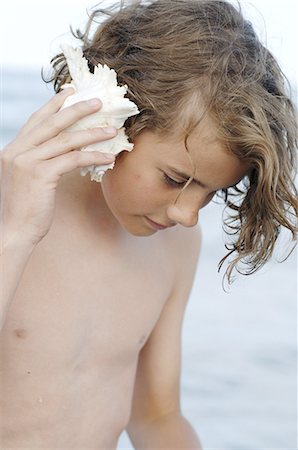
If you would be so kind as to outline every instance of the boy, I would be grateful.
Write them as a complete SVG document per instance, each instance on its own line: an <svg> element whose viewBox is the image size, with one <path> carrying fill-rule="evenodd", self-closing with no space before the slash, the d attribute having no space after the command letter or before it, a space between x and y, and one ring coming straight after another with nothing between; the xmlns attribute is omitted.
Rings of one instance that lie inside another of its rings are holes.
<svg viewBox="0 0 298 450"><path fill-rule="evenodd" d="M15 140L4 151L2 159L3 233L3 260L5 264L5 282L2 294L1 373L2 444L4 448L115 448L119 434L126 428L135 448L201 448L198 437L180 411L179 387L181 324L199 253L200 236L197 224L199 210L209 202L218 190L226 192L244 178L251 181L238 211L241 221L240 236L234 247L241 259L253 255L251 269L257 269L268 258L280 223L295 231L282 208L294 204L289 164L293 157L294 118L289 100L282 103L278 72L274 73L274 62L257 41L248 25L228 3L222 2L179 2L155 1L148 7L139 3L118 13L98 31L91 44L84 38L85 53L92 64L114 57L120 79L130 78L129 93L141 111L140 117L127 121L127 131L134 143L134 151L119 153L114 170L107 172L100 186L79 175L79 167L105 163L102 154L85 154L76 150L90 143L114 137L116 131L65 132L68 126L100 108L100 104L81 103L59 111L70 91L63 91L32 116ZM193 33L197 29L205 46L200 49L201 66L190 60L187 69L177 62L186 48L194 56L199 40ZM180 47L174 33L164 33L167 15L180 32ZM214 63L209 84L204 73L203 55ZM230 57L227 73L219 69L224 49ZM155 49L169 54L168 59L160 55L159 64L153 65ZM67 76L66 65L55 80L58 87ZM221 110L219 94L230 101L231 105ZM159 35L146 36L146 26L159 31ZM286 110L276 112L273 107L278 101ZM257 57L264 67L253 69ZM279 172L275 174L277 156L280 164ZM287 132L287 152L283 135ZM168 107L174 100L178 108ZM278 122L271 120L278 113ZM270 231L270 219L275 219ZM243 63L244 53L249 62ZM165 69L172 63L171 72Z"/></svg>

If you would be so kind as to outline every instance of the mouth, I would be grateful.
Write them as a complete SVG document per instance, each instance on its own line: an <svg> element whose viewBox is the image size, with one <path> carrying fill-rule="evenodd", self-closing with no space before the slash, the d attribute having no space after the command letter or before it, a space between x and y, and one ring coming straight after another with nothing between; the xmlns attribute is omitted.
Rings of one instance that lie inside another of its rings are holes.
<svg viewBox="0 0 298 450"><path fill-rule="evenodd" d="M145 218L151 227L154 229L160 230L168 228L172 226L174 225L172 225L168 226L157 223L153 221L146 216L145 217Z"/></svg>

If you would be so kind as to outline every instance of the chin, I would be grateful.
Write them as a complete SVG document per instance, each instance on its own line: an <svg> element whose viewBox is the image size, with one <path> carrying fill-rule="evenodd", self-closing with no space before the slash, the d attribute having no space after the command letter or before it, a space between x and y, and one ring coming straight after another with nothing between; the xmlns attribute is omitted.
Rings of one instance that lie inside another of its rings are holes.
<svg viewBox="0 0 298 450"><path fill-rule="evenodd" d="M155 234L157 231L146 227L144 224L137 220L135 223L126 223L122 222L122 223L118 220L119 223L124 230L131 235L137 237L149 237Z"/></svg>
<svg viewBox="0 0 298 450"><path fill-rule="evenodd" d="M124 226L126 227L122 227L131 235L137 237L149 237L155 234L156 232L156 231L139 227L130 227Z"/></svg>
<svg viewBox="0 0 298 450"><path fill-rule="evenodd" d="M153 230L149 231L151 230L149 230L145 232L146 231L142 231L140 230L136 232L131 232L130 234L134 235L132 236L141 237L149 237L155 234L157 232Z"/></svg>

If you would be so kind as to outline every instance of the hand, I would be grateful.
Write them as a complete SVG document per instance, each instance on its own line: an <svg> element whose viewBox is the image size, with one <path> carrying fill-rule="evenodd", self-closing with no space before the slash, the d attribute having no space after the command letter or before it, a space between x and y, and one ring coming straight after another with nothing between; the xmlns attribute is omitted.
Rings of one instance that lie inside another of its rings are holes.
<svg viewBox="0 0 298 450"><path fill-rule="evenodd" d="M99 110L101 106L99 100L93 104L86 101L80 102L61 110L60 109L67 96L73 94L73 89L69 88L57 94L39 110L32 115L13 141L6 146L0 154L1 158L1 209L2 245L17 237L36 245L48 232L53 220L56 190L60 178L65 174L75 169L91 165L110 164L115 158L109 154L109 159L101 152L83 152L78 149L92 143L113 138L118 133L116 129L109 133L103 128L79 131L70 131L66 129L80 119Z"/></svg>

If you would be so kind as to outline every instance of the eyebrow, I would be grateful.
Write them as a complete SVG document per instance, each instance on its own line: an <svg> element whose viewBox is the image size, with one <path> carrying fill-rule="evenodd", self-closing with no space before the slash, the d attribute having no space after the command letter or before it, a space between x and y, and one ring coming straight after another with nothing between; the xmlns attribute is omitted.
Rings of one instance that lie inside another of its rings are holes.
<svg viewBox="0 0 298 450"><path fill-rule="evenodd" d="M182 178L184 178L188 180L192 177L183 173L178 170L171 167L169 167L169 170ZM201 187L203 187L205 189L210 189L207 185L200 181L200 180L192 178L194 179L192 181L194 182Z"/></svg>
<svg viewBox="0 0 298 450"><path fill-rule="evenodd" d="M193 177L190 176L185 174L177 169L170 167L168 167L169 170L182 178L184 178L188 180ZM211 188L199 180L194 178L191 181L202 187L205 189L212 190ZM236 185L240 182L242 178L240 178L237 182L221 189L227 189ZM220 190L219 188L218 190Z"/></svg>

